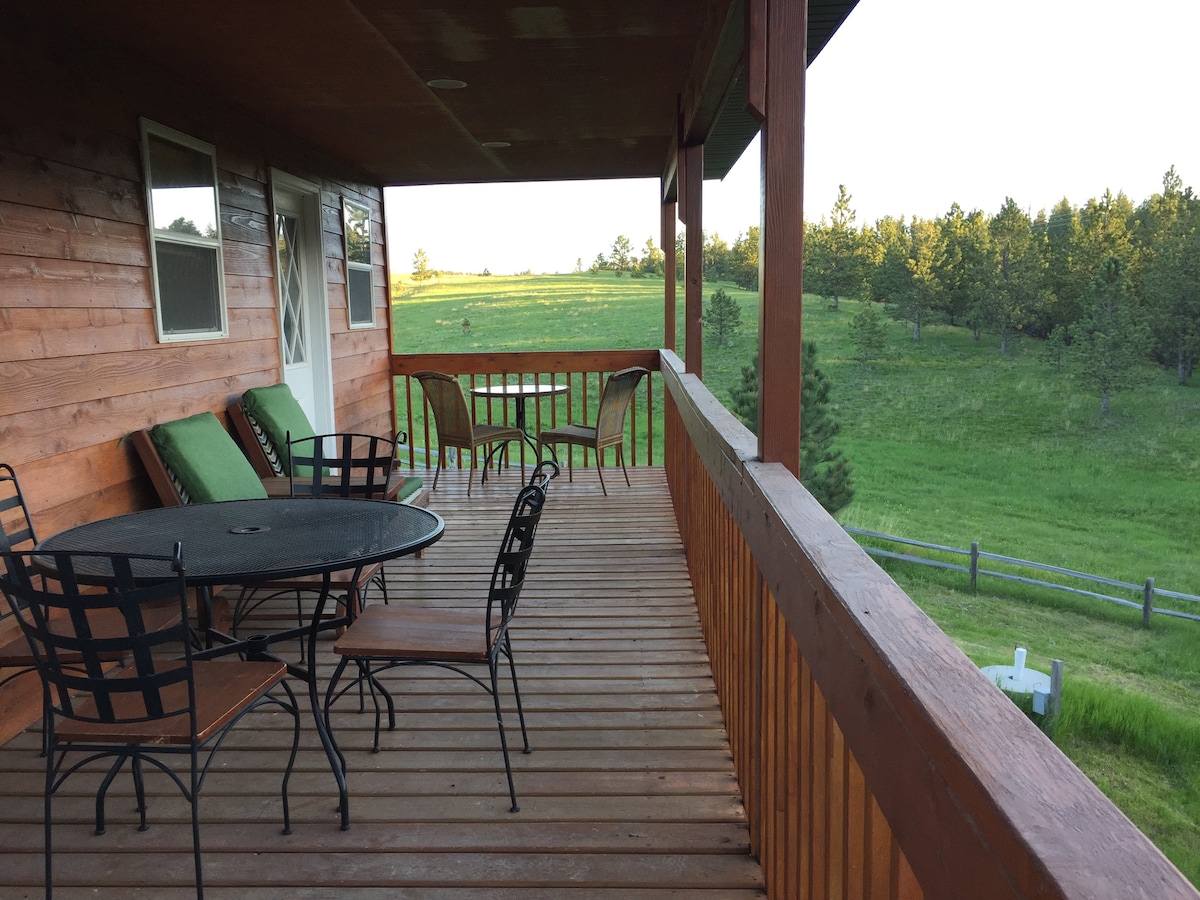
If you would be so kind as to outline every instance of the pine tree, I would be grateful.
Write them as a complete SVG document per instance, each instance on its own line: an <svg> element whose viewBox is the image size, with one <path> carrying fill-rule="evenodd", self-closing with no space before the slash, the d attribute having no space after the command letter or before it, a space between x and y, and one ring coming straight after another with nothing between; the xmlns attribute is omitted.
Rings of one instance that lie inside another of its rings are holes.
<svg viewBox="0 0 1200 900"><path fill-rule="evenodd" d="M716 347L729 347L740 326L740 307L737 301L731 297L722 289L718 290L710 296L708 307L704 317L704 325Z"/></svg>
<svg viewBox="0 0 1200 900"><path fill-rule="evenodd" d="M731 411L742 420L752 432L757 433L758 405L758 357L755 353L751 365L741 367L741 381L730 389L732 404Z"/></svg>
<svg viewBox="0 0 1200 900"><path fill-rule="evenodd" d="M415 281L423 282L431 278L434 272L430 269L428 256L426 252L423 248L419 248L414 255L413 264L412 276Z"/></svg>
<svg viewBox="0 0 1200 900"><path fill-rule="evenodd" d="M879 315L872 302L867 301L849 323L850 338L855 347L861 363L865 365L869 360L882 356L886 343L886 334Z"/></svg>
<svg viewBox="0 0 1200 900"><path fill-rule="evenodd" d="M1084 298L1086 314L1074 331L1078 334L1076 357L1081 381L1100 395L1100 410L1102 415L1108 414L1110 394L1131 387L1142 381L1142 369L1153 341L1141 310L1137 308L1124 263L1115 255L1104 260Z"/></svg>
<svg viewBox="0 0 1200 900"><path fill-rule="evenodd" d="M851 466L840 450L834 449L833 442L840 431L840 425L833 416L829 400L831 384L827 376L817 365L816 344L807 340L803 345L801 406L802 414L801 441L801 482L825 509L832 514L849 504L853 498L854 492Z"/></svg>
<svg viewBox="0 0 1200 900"><path fill-rule="evenodd" d="M801 405L802 412L801 447L801 482L826 510L832 514L849 504L854 494L852 467L840 451L832 447L834 439L840 431L840 424L834 418L829 406L830 380L816 364L817 351L814 342L805 341L803 345ZM732 389L733 411L753 431L757 431L758 409L758 358L756 354L750 366L742 367L742 382Z"/></svg>

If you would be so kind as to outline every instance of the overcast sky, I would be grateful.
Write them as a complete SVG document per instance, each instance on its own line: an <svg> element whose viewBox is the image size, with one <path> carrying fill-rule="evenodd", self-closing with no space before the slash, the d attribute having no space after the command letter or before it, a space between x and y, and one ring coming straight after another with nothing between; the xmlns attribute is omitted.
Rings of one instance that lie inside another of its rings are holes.
<svg viewBox="0 0 1200 900"><path fill-rule="evenodd" d="M1136 204L1160 189L1163 173L1173 164L1186 185L1200 185L1200 117L1196 112L1196 41L1200 31L1200 0L958 0L862 0L809 69L805 130L805 211L814 222L831 209L840 183L846 185L861 224L886 215L936 217L955 203L994 214L1009 195L1033 214L1065 196L1077 206L1109 189L1125 192ZM410 272L416 249L426 249L432 268L469 272L567 272L581 259L585 267L623 233L640 253L648 237L658 242L658 180L445 186L385 190L393 272ZM758 145L756 140L724 182L705 182L704 229L731 242L758 220Z"/></svg>

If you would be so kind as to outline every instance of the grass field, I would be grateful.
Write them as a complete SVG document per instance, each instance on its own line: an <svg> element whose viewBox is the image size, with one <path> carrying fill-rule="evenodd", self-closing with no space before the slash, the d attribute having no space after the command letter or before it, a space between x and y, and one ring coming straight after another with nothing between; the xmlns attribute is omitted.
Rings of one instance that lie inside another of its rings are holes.
<svg viewBox="0 0 1200 900"><path fill-rule="evenodd" d="M854 360L847 324L859 306L844 300L836 312L815 296L804 298L804 336L817 342L843 432L838 442L855 468L856 498L837 518L847 525L963 548L976 539L982 549L1137 583L1154 576L1157 587L1200 595L1200 385L1177 387L1168 373L1155 374L1144 388L1113 396L1110 415L1100 417L1098 398L1084 393L1070 377L1039 362L1036 340L1017 341L1004 356L993 338L975 342L964 329L926 325L920 345L900 322L889 324L887 357L864 366ZM977 665L1010 663L1014 644L1029 648L1028 665L1046 672L1053 657L1065 660L1064 708L1054 740L1195 883L1200 879L1200 623L1156 617L1152 629L1142 629L1138 611L1013 584L980 582L979 594L968 593L965 576L897 562L884 567ZM402 352L656 347L662 345L662 282L586 275L453 279L414 290L403 285L394 314ZM722 284L742 305L742 330L728 349L705 348L704 381L723 401L756 350L757 297Z"/></svg>

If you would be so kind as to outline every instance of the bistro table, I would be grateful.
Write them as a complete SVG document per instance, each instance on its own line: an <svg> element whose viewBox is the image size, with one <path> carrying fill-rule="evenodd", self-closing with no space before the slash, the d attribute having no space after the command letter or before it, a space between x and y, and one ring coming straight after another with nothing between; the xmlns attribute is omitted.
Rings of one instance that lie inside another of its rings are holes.
<svg viewBox="0 0 1200 900"><path fill-rule="evenodd" d="M537 444L526 428L526 401L531 397L537 399L567 393L570 385L551 382L536 382L532 383L499 384L474 387L470 390L473 396L491 399L515 399L515 422L517 429L521 431L525 442L532 448L536 458L538 454Z"/></svg>
<svg viewBox="0 0 1200 900"><path fill-rule="evenodd" d="M350 826L344 761L322 710L317 686L316 645L318 633L349 624L348 615L324 617L332 572L355 569L355 582L362 567L413 553L437 541L445 531L442 517L425 509L386 501L359 499L256 499L156 508L83 524L39 542L37 552L84 552L169 554L176 541L181 542L186 583L200 589L205 603L197 612L208 648L194 655L198 660L231 654L264 655L271 644L299 638L308 640L307 666L287 662L289 675L306 682L318 732L338 785L342 830ZM218 585L245 584L315 574L323 575L319 597L310 624L277 632L236 638L212 628L211 588ZM167 572L146 571L146 578L161 577Z"/></svg>

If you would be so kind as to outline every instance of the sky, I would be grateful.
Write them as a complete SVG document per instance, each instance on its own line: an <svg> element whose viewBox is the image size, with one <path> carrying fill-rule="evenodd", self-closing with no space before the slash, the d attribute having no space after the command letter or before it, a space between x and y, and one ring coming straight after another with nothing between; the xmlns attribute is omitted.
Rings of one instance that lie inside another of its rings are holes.
<svg viewBox="0 0 1200 900"><path fill-rule="evenodd" d="M1135 204L1161 189L1163 175L1173 164L1185 185L1200 185L1200 117L1196 113L1195 40L1200 31L1200 0L862 0L808 70L805 122L805 214L813 222L827 215L844 183L860 225L887 215L935 218L955 204L995 214L1009 196L1033 215L1065 197L1078 206L1108 190L1125 192ZM579 259L585 268L623 233L639 253L659 234L658 179L390 188L384 194L393 273L410 272L416 250L425 249L433 269L492 274L570 272ZM759 220L759 147L756 139L724 180L704 182L703 228L731 243Z"/></svg>

